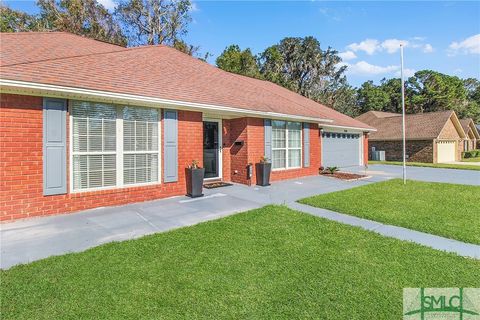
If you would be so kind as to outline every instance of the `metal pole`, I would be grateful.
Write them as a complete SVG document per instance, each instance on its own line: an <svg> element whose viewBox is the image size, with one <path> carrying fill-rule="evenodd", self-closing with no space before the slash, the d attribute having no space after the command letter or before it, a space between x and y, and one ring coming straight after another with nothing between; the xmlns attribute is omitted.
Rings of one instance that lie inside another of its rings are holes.
<svg viewBox="0 0 480 320"><path fill-rule="evenodd" d="M406 144L405 125L405 99L404 94L405 96L404 73L404 65L403 48L403 44L400 44L401 62L401 84L402 106L402 129L403 151L403 183L406 184Z"/></svg>

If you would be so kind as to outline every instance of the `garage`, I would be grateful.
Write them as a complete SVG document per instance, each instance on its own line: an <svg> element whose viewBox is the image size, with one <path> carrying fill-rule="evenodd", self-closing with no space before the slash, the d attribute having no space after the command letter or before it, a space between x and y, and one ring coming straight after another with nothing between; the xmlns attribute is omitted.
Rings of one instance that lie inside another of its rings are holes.
<svg viewBox="0 0 480 320"><path fill-rule="evenodd" d="M456 158L456 145L455 141L449 140L440 140L438 141L437 142L437 162L439 163L454 162Z"/></svg>
<svg viewBox="0 0 480 320"><path fill-rule="evenodd" d="M334 166L343 168L362 165L362 161L361 134L355 133L322 132L322 166L326 167L330 167Z"/></svg>

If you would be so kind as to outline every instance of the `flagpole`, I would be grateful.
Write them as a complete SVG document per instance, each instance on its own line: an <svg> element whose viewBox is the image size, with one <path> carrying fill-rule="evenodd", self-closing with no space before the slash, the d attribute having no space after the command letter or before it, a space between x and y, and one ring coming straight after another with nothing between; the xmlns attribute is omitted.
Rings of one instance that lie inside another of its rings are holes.
<svg viewBox="0 0 480 320"><path fill-rule="evenodd" d="M404 94L405 96L404 77L404 61L403 48L403 44L400 44L401 64L401 84L402 106L402 130L403 152L403 183L406 184L406 145L405 124L405 99Z"/></svg>

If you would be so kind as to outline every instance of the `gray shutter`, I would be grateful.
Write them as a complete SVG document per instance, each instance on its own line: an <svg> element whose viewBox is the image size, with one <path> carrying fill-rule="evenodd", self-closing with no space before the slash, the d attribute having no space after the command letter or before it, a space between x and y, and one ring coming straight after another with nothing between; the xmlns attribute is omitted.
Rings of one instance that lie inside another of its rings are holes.
<svg viewBox="0 0 480 320"><path fill-rule="evenodd" d="M67 191L66 164L66 106L67 108L66 100L49 98L44 98L43 105L43 194L48 195L65 194Z"/></svg>
<svg viewBox="0 0 480 320"><path fill-rule="evenodd" d="M269 119L264 119L264 150L265 156L271 163L272 159L272 127L271 120Z"/></svg>
<svg viewBox="0 0 480 320"><path fill-rule="evenodd" d="M310 126L308 123L304 123L303 128L303 152L304 150L303 165L305 167L309 167L310 165Z"/></svg>
<svg viewBox="0 0 480 320"><path fill-rule="evenodd" d="M164 182L174 182L178 181L178 115L177 111L173 110L164 110Z"/></svg>

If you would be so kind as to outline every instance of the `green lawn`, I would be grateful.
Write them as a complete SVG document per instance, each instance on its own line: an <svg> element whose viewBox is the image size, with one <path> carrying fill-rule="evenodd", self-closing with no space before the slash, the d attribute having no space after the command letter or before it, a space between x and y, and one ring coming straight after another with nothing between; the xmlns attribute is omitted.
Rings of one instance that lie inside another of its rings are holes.
<svg viewBox="0 0 480 320"><path fill-rule="evenodd" d="M404 227L480 245L480 186L459 185L442 183L431 183L408 180L406 187L399 178L387 181L368 185L337 192L320 195L300 200L301 203L323 208L385 223Z"/></svg>
<svg viewBox="0 0 480 320"><path fill-rule="evenodd" d="M462 159L462 162L480 162L480 157L476 157L472 158L466 158Z"/></svg>
<svg viewBox="0 0 480 320"><path fill-rule="evenodd" d="M80 253L54 257L1 272L2 319L92 319L149 319L153 318L178 319L206 318L295 319L313 318L336 319L381 319L402 318L402 289L406 287L480 287L480 261L464 258L411 243L383 237L377 234L276 206L269 206L226 218L126 242L105 245Z"/></svg>
<svg viewBox="0 0 480 320"><path fill-rule="evenodd" d="M411 162L407 162L407 166L426 167L436 168L451 169L471 170L475 170L480 171L480 166L473 165L451 164L437 164L429 163ZM369 160L368 163L370 165L376 164L397 165L403 165L403 163L402 162L390 161L375 161Z"/></svg>

